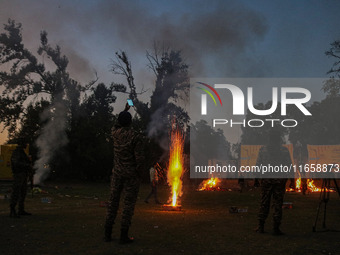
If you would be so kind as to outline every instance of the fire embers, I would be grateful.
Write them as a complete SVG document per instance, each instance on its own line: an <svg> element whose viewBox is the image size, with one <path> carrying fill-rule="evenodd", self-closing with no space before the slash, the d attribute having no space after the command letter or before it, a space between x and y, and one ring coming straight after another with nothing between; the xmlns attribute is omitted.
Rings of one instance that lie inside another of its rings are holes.
<svg viewBox="0 0 340 255"><path fill-rule="evenodd" d="M181 211L181 205L177 205L173 206L172 204L164 204L163 206L163 210L166 211Z"/></svg>
<svg viewBox="0 0 340 255"><path fill-rule="evenodd" d="M321 192L322 190L322 188L316 186L313 179L301 179L301 177L300 177L295 180L295 188L287 188L286 191L289 192L300 192L304 193L308 192L310 193L317 192ZM325 191L328 192L336 192L332 189L325 188Z"/></svg>
<svg viewBox="0 0 340 255"><path fill-rule="evenodd" d="M212 178L203 181L200 185L198 189L198 191L219 191L221 190L220 186L221 180L216 177L210 177Z"/></svg>

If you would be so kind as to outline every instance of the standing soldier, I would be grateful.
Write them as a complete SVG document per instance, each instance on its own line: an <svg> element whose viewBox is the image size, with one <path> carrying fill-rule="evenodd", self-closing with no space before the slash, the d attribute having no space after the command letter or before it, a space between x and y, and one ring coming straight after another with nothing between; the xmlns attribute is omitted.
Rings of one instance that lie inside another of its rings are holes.
<svg viewBox="0 0 340 255"><path fill-rule="evenodd" d="M14 181L12 190L10 206L10 217L18 217L21 215L31 215L31 213L26 212L24 208L24 203L27 191L27 181L28 175L31 169L31 163L28 157L24 151L24 148L26 145L23 139L19 139L18 144L16 148L13 152L11 158L11 164ZM18 214L15 208L18 202Z"/></svg>
<svg viewBox="0 0 340 255"><path fill-rule="evenodd" d="M151 196L154 195L156 205L157 204L161 204L158 199L157 193L158 177L158 171L156 169L156 165L155 167L151 167L149 172L150 174L150 180L151 190L149 194L145 200L144 202L147 203Z"/></svg>
<svg viewBox="0 0 340 255"><path fill-rule="evenodd" d="M273 218L273 235L281 235L283 234L279 228L281 223L282 215L282 208L283 200L285 192L285 188L287 179L278 179L262 179L261 186L261 201L259 213L258 215L259 225L255 232L264 233L264 227L265 221L269 214L271 197L273 197L273 205L274 209ZM268 136L269 140L266 146L262 147L259 153L257 161L257 165L286 166L292 163L288 149L282 146L282 138L281 133L277 130L272 130Z"/></svg>
<svg viewBox="0 0 340 255"><path fill-rule="evenodd" d="M133 215L139 189L140 179L144 159L143 154L142 139L140 135L131 128L132 118L131 114L127 110L130 108L127 104L125 110L119 114L117 125L114 128L112 133L114 146L114 165L111 178L111 192L109 200L106 220L105 225L105 236L104 240L107 242L111 241L112 227L116 218L122 191L124 190L125 194L122 214L121 229L120 243L124 244L133 242L133 238L128 237L128 231L131 224L131 220Z"/></svg>

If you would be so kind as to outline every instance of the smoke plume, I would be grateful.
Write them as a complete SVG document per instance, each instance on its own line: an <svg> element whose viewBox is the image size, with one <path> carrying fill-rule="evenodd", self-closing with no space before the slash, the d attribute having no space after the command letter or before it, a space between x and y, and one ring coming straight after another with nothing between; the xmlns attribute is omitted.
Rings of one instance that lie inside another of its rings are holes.
<svg viewBox="0 0 340 255"><path fill-rule="evenodd" d="M10 18L22 23L24 41L28 48L34 52L39 44L39 34L42 29L47 31L50 44L59 44L63 52L69 59L70 76L77 78L82 78L86 81L91 80L95 69L101 80L105 77L111 82L113 78L109 71L110 57L114 57L114 52L121 49L127 52L133 65L133 69L137 86L145 85L145 89L153 89L154 85L150 80L150 73L146 74L146 66L145 51L151 48L155 42L176 50L181 50L183 59L189 64L190 75L194 77L213 77L258 76L262 74L265 65L259 65L257 57L253 50L257 43L263 40L268 30L267 20L262 14L237 1L199 1L194 1L190 4L179 1L173 4L165 3L170 8L160 8L160 4L153 1L114 1L110 0L94 1L70 1L66 0L52 1L45 0L33 1L28 5L24 0L5 0L0 3L0 22L5 23ZM58 115L55 120L51 120L46 126L42 135L37 143L40 149L41 158L36 165L39 173L44 173L44 168L57 146L62 146L66 141L60 138L64 133L65 118L57 122ZM164 131L162 116L163 108L153 114L149 131L150 135Z"/></svg>
<svg viewBox="0 0 340 255"><path fill-rule="evenodd" d="M68 140L65 132L66 130L66 113L67 113L65 105L61 102L55 101L51 107L44 111L41 117L42 121L47 121L45 125L42 129L42 132L36 142L38 149L38 160L35 161L34 168L36 171L34 177L34 183L38 184L44 181L48 176L51 170L50 165L51 160L57 151L62 147L67 144Z"/></svg>
<svg viewBox="0 0 340 255"><path fill-rule="evenodd" d="M164 132L168 132L167 125L168 121L165 121L165 107L163 106L155 111L151 116L151 120L147 128L148 137L156 139L161 148L167 150L169 149L169 145L167 137L168 137L168 133Z"/></svg>
<svg viewBox="0 0 340 255"><path fill-rule="evenodd" d="M28 5L22 0L10 0L0 4L0 22L5 23L9 17L23 24L23 35L26 42L36 49L35 45L39 39L40 30L46 30L49 34L50 41L60 45L63 51L70 59L70 67L80 65L84 68L74 68L74 72L83 75L92 75L95 68L99 73L108 73L109 56L114 57L114 53L119 49L125 50L131 56L133 61L137 61L141 58L145 59L145 51L151 48L155 41L182 51L185 58L189 64L193 76L229 76L244 75L251 76L258 72L263 72L258 67L258 59L253 53L253 47L264 38L268 30L267 21L263 15L236 1L210 1L196 1L196 6L192 6L188 9L179 10L174 8L160 13L156 11L152 3L147 1L116 1L106 0L90 3L90 1L82 2L80 6L78 1L70 1L62 0L52 3L46 0L34 1ZM184 3L176 3L180 6ZM19 8L24 4L25 8Z"/></svg>

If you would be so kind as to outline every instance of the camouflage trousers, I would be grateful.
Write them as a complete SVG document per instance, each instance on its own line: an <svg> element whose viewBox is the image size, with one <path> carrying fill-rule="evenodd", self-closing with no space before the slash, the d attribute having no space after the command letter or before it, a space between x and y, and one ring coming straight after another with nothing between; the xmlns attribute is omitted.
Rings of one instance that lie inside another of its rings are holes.
<svg viewBox="0 0 340 255"><path fill-rule="evenodd" d="M146 201L147 201L152 197L150 196L154 196L155 200L156 203L160 202L158 201L157 190L157 183L153 182L151 182L150 187L151 185L151 190L149 194L145 200Z"/></svg>
<svg viewBox="0 0 340 255"><path fill-rule="evenodd" d="M282 208L283 200L285 192L286 179L263 179L261 185L261 201L260 208L258 216L259 221L264 223L268 216L270 208L271 197L273 197L273 206L274 210L273 217L274 225L280 226L279 225L281 224L282 216Z"/></svg>
<svg viewBox="0 0 340 255"><path fill-rule="evenodd" d="M19 204L19 211L24 211L24 203L27 192L27 174L25 173L15 173L17 174L13 174L14 180L12 190L10 205L11 208L15 208L18 202Z"/></svg>
<svg viewBox="0 0 340 255"><path fill-rule="evenodd" d="M140 181L139 178L131 178L121 177L114 174L111 179L111 192L110 197L108 203L106 221L105 226L112 226L114 223L118 212L121 195L124 191L123 205L121 225L121 229L127 229L130 227L133 214L134 214L134 210L139 190Z"/></svg>

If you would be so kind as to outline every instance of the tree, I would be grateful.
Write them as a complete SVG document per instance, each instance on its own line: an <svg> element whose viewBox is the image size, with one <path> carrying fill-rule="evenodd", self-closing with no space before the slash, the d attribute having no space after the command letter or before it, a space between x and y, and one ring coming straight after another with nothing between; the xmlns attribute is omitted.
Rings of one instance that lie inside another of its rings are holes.
<svg viewBox="0 0 340 255"><path fill-rule="evenodd" d="M40 171L45 172L46 165L53 166L53 155L63 148L72 137L68 137L68 131L72 132L79 107L80 99L80 93L90 88L95 82L94 80L87 85L83 86L76 81L72 79L67 71L68 61L67 57L61 54L61 50L59 46L53 48L48 42L46 31L41 31L40 38L41 43L38 49L38 55L43 56L43 62L39 62L36 56L26 49L22 40L22 25L10 19L4 26L5 32L0 34L0 63L9 68L3 68L0 73L0 86L4 89L0 101L0 120L8 128L10 136L25 132L27 136L34 137L34 134L29 134L22 130L29 121L27 117L32 115L28 112L37 106L41 112L39 122L45 124L40 127L39 136L34 143L39 147L39 158L35 163L35 167ZM63 160L54 161L59 164L66 161L67 155L62 155ZM34 102L41 102L39 108L37 105L30 108ZM59 168L64 170L64 166Z"/></svg>
<svg viewBox="0 0 340 255"><path fill-rule="evenodd" d="M111 136L111 132L114 122L113 108L111 105L115 102L116 98L113 94L113 87L106 87L102 82L95 87L91 89L93 92L90 96L86 98L80 107L80 116L77 120L77 126L72 135L73 139L69 146L70 153L73 155L72 159L75 172L81 172L87 180L102 179L107 179L110 175L112 169L113 157L113 145Z"/></svg>
<svg viewBox="0 0 340 255"><path fill-rule="evenodd" d="M30 145L30 154L34 162L38 158L38 149L35 142L40 135L42 127L46 124L46 120L42 121L40 117L45 110L50 106L50 102L41 99L41 101L28 105L26 110L23 114L23 117L21 122L21 126L17 133L12 133L8 138L15 140L16 137L25 137L25 141Z"/></svg>
<svg viewBox="0 0 340 255"><path fill-rule="evenodd" d="M287 118L298 120L298 125L295 127L287 129L283 129L284 133L288 136L288 140L295 145L299 142L302 146L303 150L303 157L307 160L307 144L320 145L325 145L340 144L340 136L339 132L340 126L340 85L339 81L340 75L340 41L336 41L331 44L330 50L326 51L325 54L330 57L336 58L336 60L332 67L327 73L330 74L330 78L324 84L322 88L326 94L326 98L320 102L315 102L311 105L306 107L313 116L305 116L299 109L292 105L289 105L287 110L288 114ZM242 144L264 144L268 131L268 127L256 128L247 127L241 129L243 130L242 139ZM268 109L272 103L268 101L267 105L259 104L254 108L263 109ZM279 110L278 108L275 114L271 116L265 116L265 118L269 119L273 118L280 119ZM248 110L247 119L257 118L258 119L265 119L262 117L252 115Z"/></svg>
<svg viewBox="0 0 340 255"><path fill-rule="evenodd" d="M173 124L175 124L185 132L189 121L189 117L187 113L179 104L180 99L186 103L188 95L189 89L188 67L184 62L181 56L181 52L167 48L160 49L155 45L153 52L147 52L147 58L149 62L149 68L155 73L155 87L151 94L151 101L145 103L139 99L139 95L147 92L142 88L139 93L136 86L131 64L125 52L116 52L116 58L112 63L112 72L126 77L127 82L127 86L123 84L112 83L116 92L129 94L129 98L133 100L137 114L134 120L134 127L147 135L150 139L148 148L149 152L148 165L151 165L158 161L164 154L165 147L169 144L169 134Z"/></svg>
<svg viewBox="0 0 340 255"><path fill-rule="evenodd" d="M279 104L274 113L264 116L259 116L252 113L248 110L247 113L245 122L248 123L249 120L254 119L259 119L263 121L264 125L261 127L252 127L248 125L244 126L241 126L242 132L241 140L241 144L254 145L262 145L266 144L268 138L268 134L270 130L274 128L280 131L284 136L288 132L287 128L282 127L279 122L275 121L271 122L272 121L266 121L266 119L281 119L281 110ZM266 104L260 103L255 106L256 109L261 110L269 109L272 105L272 101L268 101Z"/></svg>
<svg viewBox="0 0 340 255"><path fill-rule="evenodd" d="M182 60L180 51L164 49L161 52L155 45L153 53L147 52L147 57L149 61L149 66L155 75L155 88L152 93L150 102L145 103L139 100L138 95L147 92L143 90L139 93L137 93L131 65L125 52L116 53L116 59L112 65L112 71L116 74L121 74L126 77L129 90L128 92L126 85L113 83L115 91L129 94L129 96L134 102L135 108L137 113L141 119L144 130L149 132L153 136L158 138L168 134L172 119L175 118L179 125L183 127L188 124L189 117L182 107L176 105L179 99L186 99L189 90L188 67Z"/></svg>
<svg viewBox="0 0 340 255"><path fill-rule="evenodd" d="M304 147L308 144L319 145L323 145L340 144L340 135L338 131L340 127L340 120L338 116L340 115L340 101L338 97L328 97L320 102L314 102L311 106L307 108L312 114L312 116L304 116L301 112L297 111L291 111L290 117L294 118L299 120L299 124L296 128L291 128L289 134L289 140L295 144L299 141Z"/></svg>
<svg viewBox="0 0 340 255"><path fill-rule="evenodd" d="M340 74L340 40L337 40L332 43L331 44L331 48L327 51L325 52L326 56L331 57L336 59L336 60L331 68L326 74L330 74L330 79L327 80L323 86L323 90L327 95L329 97L335 97L340 96L340 80L339 82Z"/></svg>
<svg viewBox="0 0 340 255"><path fill-rule="evenodd" d="M305 116L295 109L289 112L292 118L299 119L299 125L295 128L290 130L289 138L294 144L298 141L304 146L308 144L322 145L323 144L340 144L340 136L338 131L340 127L340 121L339 117L340 113L340 85L339 81L340 75L340 41L336 41L331 44L331 49L325 52L326 56L337 59L336 60L331 69L326 73L330 74L330 78L324 84L322 88L326 94L326 98L320 102L315 102L307 109L312 113L312 117Z"/></svg>
<svg viewBox="0 0 340 255"><path fill-rule="evenodd" d="M212 160L212 159L225 161L232 159L231 149L231 145L226 139L221 129L214 130L205 120L201 120L190 126L191 142L194 142L195 146L191 146L191 155L195 157L194 159L196 165L208 165L208 160Z"/></svg>
<svg viewBox="0 0 340 255"><path fill-rule="evenodd" d="M332 68L328 71L328 74L332 74L332 77L340 77L340 40L337 40L332 43L331 44L331 49L325 52L326 56L337 58Z"/></svg>
<svg viewBox="0 0 340 255"><path fill-rule="evenodd" d="M24 47L22 40L22 26L20 23L16 24L14 20L10 20L4 25L5 33L0 33L0 63L9 66L9 69L0 71L0 85L4 87L4 91L1 99L1 103L6 105L6 112L2 112L0 121L4 122L6 127L10 127L10 131L14 131L17 127L16 119L20 120L25 108L24 102L33 97L38 100L42 97L48 97L52 106L57 102L67 103L68 109L72 109L78 103L79 97L79 92L83 89L81 85L70 77L67 71L68 60L66 56L62 55L59 45L53 48L48 44L47 33L44 31L41 32L41 44L38 50L38 55L44 55L55 67L54 71L48 69L44 63L40 63L32 53ZM69 115L75 113L69 111Z"/></svg>

